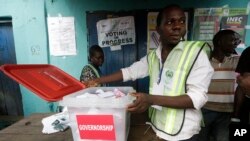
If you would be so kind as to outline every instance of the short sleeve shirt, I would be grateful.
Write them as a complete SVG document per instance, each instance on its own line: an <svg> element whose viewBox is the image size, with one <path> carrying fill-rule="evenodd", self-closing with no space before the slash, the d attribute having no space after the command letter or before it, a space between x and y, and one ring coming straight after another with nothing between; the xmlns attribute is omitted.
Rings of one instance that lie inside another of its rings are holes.
<svg viewBox="0 0 250 141"><path fill-rule="evenodd" d="M98 78L97 74L95 72L92 67L91 67L88 65L86 65L82 70L80 78L80 81L86 81ZM97 69L98 74L100 75L100 71L101 70Z"/></svg>

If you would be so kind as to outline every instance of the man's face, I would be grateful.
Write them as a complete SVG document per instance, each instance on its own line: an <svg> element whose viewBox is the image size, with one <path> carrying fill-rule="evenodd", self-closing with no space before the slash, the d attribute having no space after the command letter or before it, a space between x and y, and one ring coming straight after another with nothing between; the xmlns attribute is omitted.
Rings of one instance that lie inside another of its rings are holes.
<svg viewBox="0 0 250 141"><path fill-rule="evenodd" d="M91 61L93 65L98 66L102 66L102 65L104 61L104 54L101 52L95 52L93 56L91 57Z"/></svg>
<svg viewBox="0 0 250 141"><path fill-rule="evenodd" d="M219 42L223 43L221 45L223 51L226 55L227 56L232 55L230 54L235 53L235 48L239 45L240 41L241 43L240 38L238 34L234 34L232 35L228 35L224 36L224 38Z"/></svg>
<svg viewBox="0 0 250 141"><path fill-rule="evenodd" d="M184 36L186 32L186 20L184 12L181 9L177 8L169 8L164 11L162 17L163 15L161 23L159 27L157 27L157 30L160 35L160 39L163 45L177 45L180 41L183 36L184 38Z"/></svg>

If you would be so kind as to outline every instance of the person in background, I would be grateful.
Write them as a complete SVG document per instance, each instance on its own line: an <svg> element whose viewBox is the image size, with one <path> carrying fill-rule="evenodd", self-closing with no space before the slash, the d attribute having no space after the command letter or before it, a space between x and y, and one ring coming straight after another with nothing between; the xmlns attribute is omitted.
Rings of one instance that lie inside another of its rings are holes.
<svg viewBox="0 0 250 141"><path fill-rule="evenodd" d="M240 57L239 62L235 71L240 74L237 76L237 80L238 86L235 94L234 109L232 116L232 120L231 118L232 123L238 122L242 124L248 125L250 124L249 121L250 103L250 47L247 47L243 52Z"/></svg>
<svg viewBox="0 0 250 141"><path fill-rule="evenodd" d="M99 84L124 80L122 81L134 80L148 76L150 77L149 94L137 92L130 95L137 98L135 101L127 106L127 111L134 113L141 113L149 109L149 124L152 128L147 132L155 132L155 140L171 140L196 141L200 130L200 125L202 117L201 115L200 108L207 102L207 90L213 73L213 69L209 61L206 50L210 50L205 42L183 41L182 40L186 32L186 18L183 10L177 5L171 5L162 9L157 16L157 24L156 29L160 36L160 44L157 49L154 50L149 53L139 61L134 63L130 67L124 68L114 73L85 83L86 85L91 84Z"/></svg>
<svg viewBox="0 0 250 141"><path fill-rule="evenodd" d="M208 91L208 101L202 109L203 118L204 118L205 127L203 127L199 135L199 141L210 141L212 137L212 141L229 141L229 129L228 127L230 123L231 114L233 110L234 94L236 86L236 76L235 69L237 65L239 59L239 55L235 54L236 53L235 48L239 45L241 41L240 39L240 35L236 32L232 30L221 30L214 35L213 40L213 49L211 57L210 62L214 69L214 74L211 81Z"/></svg>
<svg viewBox="0 0 250 141"><path fill-rule="evenodd" d="M101 71L99 67L102 66L102 65L104 61L104 53L101 47L97 45L94 45L89 48L89 56L88 61L89 59L89 64L87 64L87 65L83 67L81 74L80 79L81 82L90 80L98 78L101 76Z"/></svg>

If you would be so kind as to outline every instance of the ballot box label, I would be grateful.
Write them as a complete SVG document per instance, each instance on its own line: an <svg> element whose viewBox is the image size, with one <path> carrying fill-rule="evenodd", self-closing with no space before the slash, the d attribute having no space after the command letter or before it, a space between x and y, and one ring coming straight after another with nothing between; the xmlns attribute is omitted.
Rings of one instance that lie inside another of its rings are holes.
<svg viewBox="0 0 250 141"><path fill-rule="evenodd" d="M116 140L115 135L115 128L114 124L113 115L76 115L77 122L78 126L79 134L80 132L80 137L81 139L98 140Z"/></svg>

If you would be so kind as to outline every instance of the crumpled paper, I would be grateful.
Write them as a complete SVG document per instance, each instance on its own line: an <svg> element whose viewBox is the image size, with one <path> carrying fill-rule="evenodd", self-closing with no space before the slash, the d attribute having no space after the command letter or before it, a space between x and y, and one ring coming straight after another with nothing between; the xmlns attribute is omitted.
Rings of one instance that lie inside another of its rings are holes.
<svg viewBox="0 0 250 141"><path fill-rule="evenodd" d="M65 131L68 127L69 129L69 117L68 113L67 108L64 108L63 112L52 115L48 117L43 118L42 120L43 128L42 133L46 134L57 133L55 132Z"/></svg>

